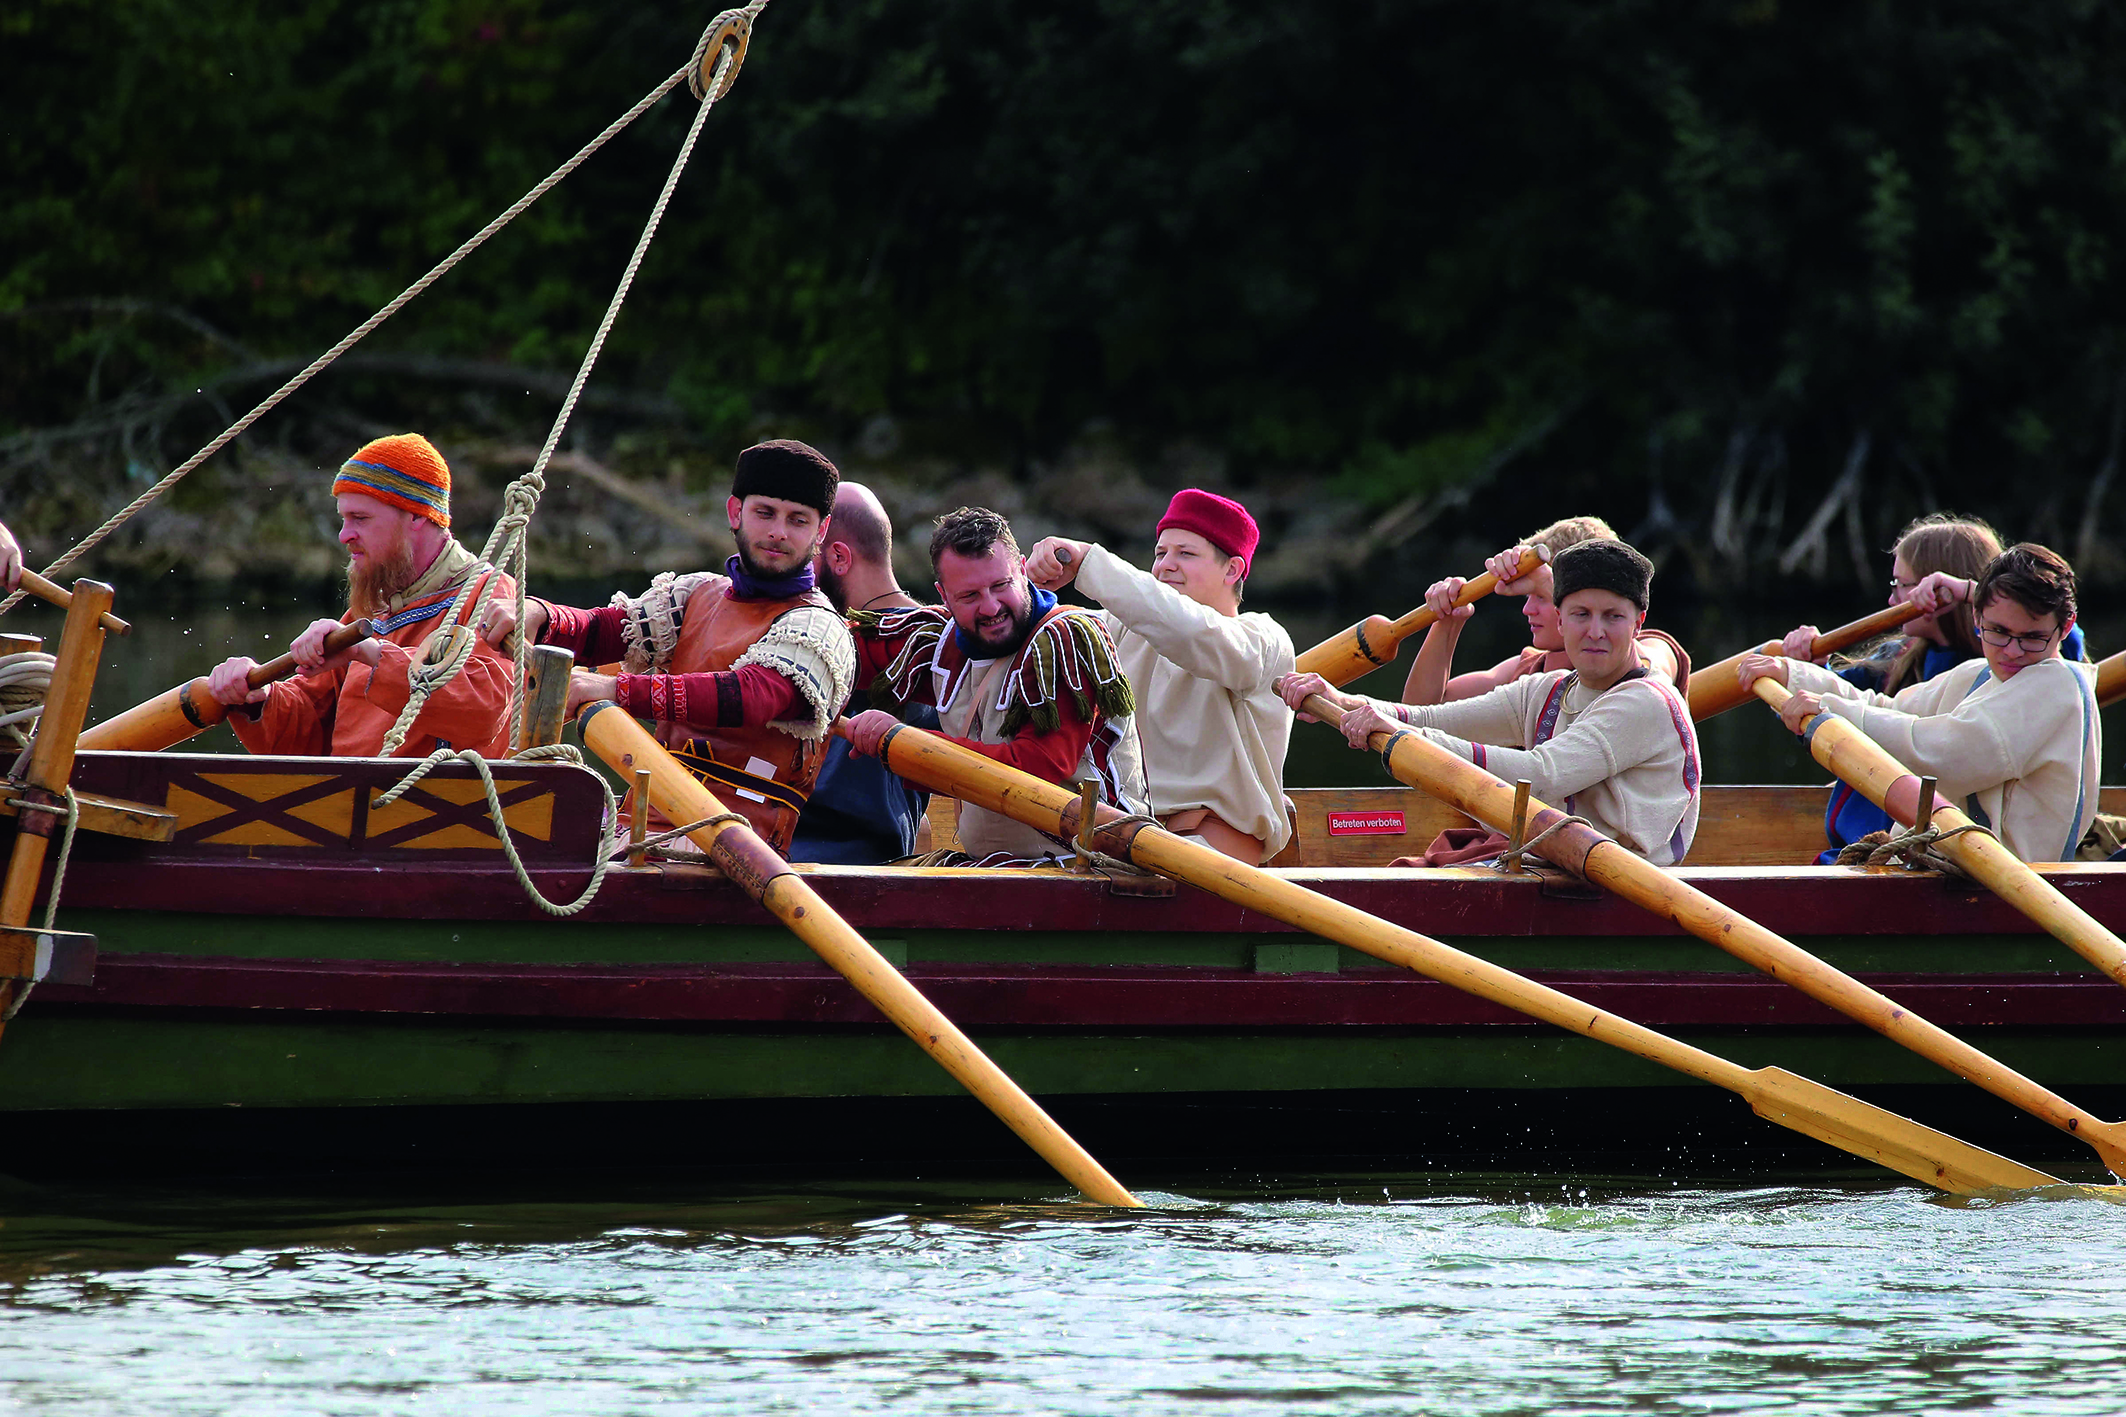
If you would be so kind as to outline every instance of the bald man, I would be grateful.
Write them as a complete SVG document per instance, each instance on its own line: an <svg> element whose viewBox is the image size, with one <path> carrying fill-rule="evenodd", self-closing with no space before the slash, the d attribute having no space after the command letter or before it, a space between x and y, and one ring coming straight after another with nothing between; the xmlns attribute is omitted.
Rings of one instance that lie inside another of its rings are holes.
<svg viewBox="0 0 2126 1417"><path fill-rule="evenodd" d="M852 757L847 742L837 737L831 742L816 783L800 817L789 857L792 861L851 865L878 864L913 854L929 797L888 771L880 758ZM816 554L816 583L854 625L920 603L899 586L892 565L893 528L889 516L875 494L864 485L845 481L838 488L826 536ZM871 658L880 641L858 637L859 660L851 713L868 706L869 686L885 666ZM903 721L934 731L939 724L936 710L917 704L902 712Z"/></svg>

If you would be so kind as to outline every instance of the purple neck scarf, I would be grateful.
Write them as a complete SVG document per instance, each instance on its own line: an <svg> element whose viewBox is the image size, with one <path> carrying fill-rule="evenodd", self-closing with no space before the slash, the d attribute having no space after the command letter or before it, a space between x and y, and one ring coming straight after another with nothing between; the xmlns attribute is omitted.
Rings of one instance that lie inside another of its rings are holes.
<svg viewBox="0 0 2126 1417"><path fill-rule="evenodd" d="M740 557L733 555L727 560L725 572L732 582L731 596L741 600L775 600L796 598L816 589L816 578L813 566L808 560L791 574L780 578L757 578L746 570Z"/></svg>

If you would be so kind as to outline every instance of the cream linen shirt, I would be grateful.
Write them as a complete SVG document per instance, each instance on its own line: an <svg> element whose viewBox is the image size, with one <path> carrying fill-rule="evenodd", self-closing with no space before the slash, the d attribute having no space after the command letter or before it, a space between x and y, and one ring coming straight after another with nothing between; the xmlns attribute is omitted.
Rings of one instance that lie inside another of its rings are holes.
<svg viewBox="0 0 2126 1417"><path fill-rule="evenodd" d="M1473 698L1428 707L1380 703L1380 709L1420 728L1432 740L1508 782L1529 779L1534 797L1584 818L1631 851L1662 867L1681 863L1694 837L1700 810L1700 766L1695 726L1680 695L1665 678L1650 675L1624 680L1595 695L1575 681L1567 690L1551 738L1535 747L1546 702L1571 672L1554 671L1522 678Z"/></svg>
<svg viewBox="0 0 2126 1417"><path fill-rule="evenodd" d="M2055 657L2028 666L2006 681L1995 678L1981 656L1890 696L1860 689L1826 668L1789 660L1789 687L1822 695L1825 711L1854 725L1913 773L1937 777L1940 794L1997 835L2022 861L2070 861L2097 812L2102 733L2094 691L2095 667Z"/></svg>
<svg viewBox="0 0 2126 1417"><path fill-rule="evenodd" d="M1256 612L1230 617L1198 603L1096 545L1089 548L1075 584L1103 607L1121 665L1132 686L1146 782L1155 816L1204 807L1238 830L1264 842L1264 862L1282 850L1292 834L1283 803L1282 774L1294 715L1270 685L1294 667L1295 651L1289 635L1272 617Z"/></svg>

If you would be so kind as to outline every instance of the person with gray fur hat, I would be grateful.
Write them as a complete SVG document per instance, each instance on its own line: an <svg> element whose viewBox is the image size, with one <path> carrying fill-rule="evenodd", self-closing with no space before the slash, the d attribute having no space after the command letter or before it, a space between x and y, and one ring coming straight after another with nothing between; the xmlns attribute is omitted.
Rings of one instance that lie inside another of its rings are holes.
<svg viewBox="0 0 2126 1417"><path fill-rule="evenodd" d="M1637 642L1648 608L1652 564L1635 549L1619 540L1589 540L1562 552L1551 565L1568 669L1524 676L1478 697L1428 706L1396 704L1338 691L1316 675L1287 675L1278 688L1294 709L1320 693L1345 710L1339 725L1353 746L1366 750L1372 733L1414 730L1506 781L1529 779L1536 797L1584 818L1628 849L1662 867L1680 864L1689 850L1698 821L1701 774L1696 731L1683 697L1666 678L1647 672Z"/></svg>

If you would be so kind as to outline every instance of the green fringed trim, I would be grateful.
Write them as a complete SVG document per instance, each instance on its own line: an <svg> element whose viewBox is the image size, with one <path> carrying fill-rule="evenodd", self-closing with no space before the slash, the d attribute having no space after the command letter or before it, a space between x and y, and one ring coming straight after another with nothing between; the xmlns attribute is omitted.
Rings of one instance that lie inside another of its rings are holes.
<svg viewBox="0 0 2126 1417"><path fill-rule="evenodd" d="M883 617L883 611L851 610L844 613L844 618L854 634L868 631L875 632Z"/></svg>
<svg viewBox="0 0 2126 1417"><path fill-rule="evenodd" d="M1035 634L1018 669L1014 671L1015 694L1002 728L1007 736L1030 723L1040 732L1052 732L1060 728L1060 694L1069 692L1080 718L1091 719L1096 708L1109 719L1135 713L1134 695L1128 679L1115 662L1113 646L1100 623L1087 614L1068 613L1054 617ZM1069 654L1079 683L1073 687L1059 671L1058 652Z"/></svg>

